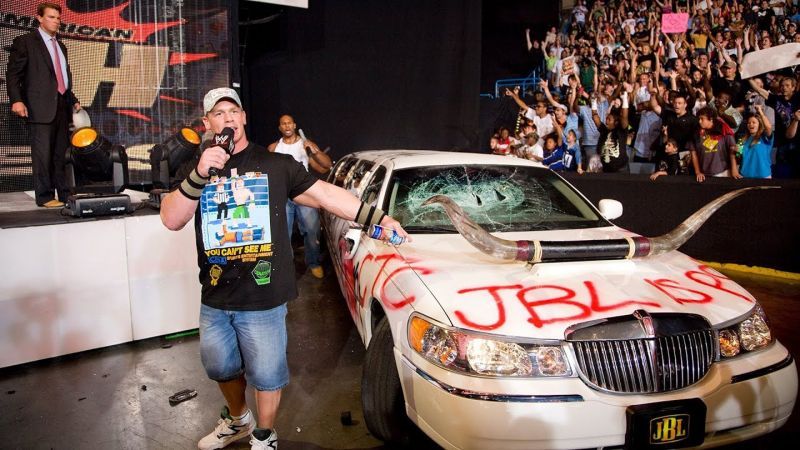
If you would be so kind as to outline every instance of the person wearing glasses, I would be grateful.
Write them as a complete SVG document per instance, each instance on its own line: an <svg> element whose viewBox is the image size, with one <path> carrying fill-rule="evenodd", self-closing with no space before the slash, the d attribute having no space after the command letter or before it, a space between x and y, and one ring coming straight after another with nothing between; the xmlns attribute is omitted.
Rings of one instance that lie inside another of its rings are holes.
<svg viewBox="0 0 800 450"><path fill-rule="evenodd" d="M506 95L510 96L520 107L525 117L532 120L536 128L539 139L536 143L540 146L544 146L544 137L554 131L554 120L552 115L548 114L546 101L542 99L535 102L532 107L528 105L520 99L519 94L513 90L507 90Z"/></svg>

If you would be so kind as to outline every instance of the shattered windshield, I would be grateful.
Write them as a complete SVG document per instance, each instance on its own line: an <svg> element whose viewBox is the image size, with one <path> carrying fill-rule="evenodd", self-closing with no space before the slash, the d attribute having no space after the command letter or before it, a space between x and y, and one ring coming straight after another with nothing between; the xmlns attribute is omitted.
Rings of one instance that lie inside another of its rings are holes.
<svg viewBox="0 0 800 450"><path fill-rule="evenodd" d="M461 206L471 219L491 232L527 231L600 227L611 225L596 213L574 190L552 172L534 167L506 166L454 165L402 169L394 171L387 192L387 211L400 222L408 232L456 232L441 205L422 206L423 202L434 195L440 194L448 196Z"/></svg>

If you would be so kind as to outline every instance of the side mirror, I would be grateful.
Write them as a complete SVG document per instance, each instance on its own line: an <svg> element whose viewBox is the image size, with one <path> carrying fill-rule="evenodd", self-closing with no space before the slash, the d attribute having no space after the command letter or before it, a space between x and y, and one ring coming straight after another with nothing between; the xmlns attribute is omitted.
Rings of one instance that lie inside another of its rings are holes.
<svg viewBox="0 0 800 450"><path fill-rule="evenodd" d="M344 237L348 252L351 255L353 255L358 247L362 234L362 228L361 224L356 226L351 226L347 232Z"/></svg>
<svg viewBox="0 0 800 450"><path fill-rule="evenodd" d="M599 209L602 215L608 220L612 220L622 216L623 212L623 207L620 201L610 199L602 199L599 203Z"/></svg>

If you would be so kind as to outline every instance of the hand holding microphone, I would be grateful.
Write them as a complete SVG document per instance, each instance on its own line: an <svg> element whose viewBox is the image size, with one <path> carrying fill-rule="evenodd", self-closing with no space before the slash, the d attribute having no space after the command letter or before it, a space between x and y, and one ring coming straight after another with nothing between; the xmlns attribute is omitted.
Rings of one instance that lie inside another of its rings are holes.
<svg viewBox="0 0 800 450"><path fill-rule="evenodd" d="M210 147L214 147L216 146L221 147L230 156L233 152L235 147L234 140L234 130L230 127L225 127L221 132L215 135L210 143ZM218 177L218 171L224 167L224 161L221 165L221 167L215 167L219 164L218 162L210 167L209 166L208 173L210 177Z"/></svg>
<svg viewBox="0 0 800 450"><path fill-rule="evenodd" d="M307 155L311 156L312 155L312 151L311 146L306 144L307 139L302 129L298 129L298 133L303 143L304 148L307 154Z"/></svg>

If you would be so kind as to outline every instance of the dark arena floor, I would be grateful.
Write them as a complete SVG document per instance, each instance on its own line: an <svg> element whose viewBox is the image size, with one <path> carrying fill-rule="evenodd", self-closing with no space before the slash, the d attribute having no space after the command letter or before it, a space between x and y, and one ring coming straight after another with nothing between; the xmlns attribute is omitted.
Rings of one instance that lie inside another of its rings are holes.
<svg viewBox="0 0 800 450"><path fill-rule="evenodd" d="M0 423L0 449L194 449L198 440L213 429L223 402L216 385L207 379L200 363L197 335L173 339L156 338L8 368L0 370ZM335 276L329 266L324 279L318 280L298 267L300 297L290 303L288 319L289 337L288 355L292 379L284 391L276 427L281 449L384 449L381 442L371 436L364 425L360 402L361 365L365 352L340 295ZM800 350L800 338L794 330L794 318L800 317L800 282L787 282L728 273L759 299L770 317L774 333L796 356ZM800 438L800 421L796 412L784 427L762 438L726 448L747 449L795 448ZM168 402L169 395L184 389L197 389L198 396L173 407ZM346 411L352 415L352 425L343 425L341 418ZM249 448L246 438L227 448ZM254 406L253 395L249 391L248 402Z"/></svg>

